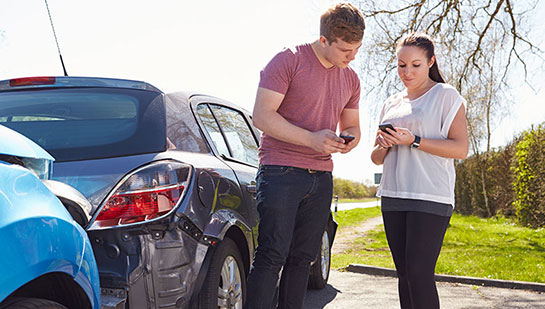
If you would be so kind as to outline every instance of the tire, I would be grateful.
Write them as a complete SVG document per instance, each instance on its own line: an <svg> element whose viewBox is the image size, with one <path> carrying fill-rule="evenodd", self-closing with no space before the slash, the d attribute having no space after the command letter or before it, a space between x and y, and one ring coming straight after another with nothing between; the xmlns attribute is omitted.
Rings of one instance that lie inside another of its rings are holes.
<svg viewBox="0 0 545 309"><path fill-rule="evenodd" d="M219 243L213 255L211 263L199 296L199 308L211 309L224 308L232 308L241 309L246 295L246 278L241 256L237 246L231 238L226 238Z"/></svg>
<svg viewBox="0 0 545 309"><path fill-rule="evenodd" d="M329 276L331 261L331 238L328 227L326 228L323 235L321 245L320 251L314 264L312 265L310 270L308 287L311 289L320 289L324 288L327 283Z"/></svg>
<svg viewBox="0 0 545 309"><path fill-rule="evenodd" d="M41 309L67 309L66 307L56 302L44 299L32 298L15 298L5 304L0 304L0 309Z"/></svg>

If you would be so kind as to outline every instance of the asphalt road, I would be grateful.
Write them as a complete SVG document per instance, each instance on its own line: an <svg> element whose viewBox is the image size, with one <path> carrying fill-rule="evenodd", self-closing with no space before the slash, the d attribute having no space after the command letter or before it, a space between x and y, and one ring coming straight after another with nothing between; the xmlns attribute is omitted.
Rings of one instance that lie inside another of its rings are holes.
<svg viewBox="0 0 545 309"><path fill-rule="evenodd" d="M397 279L391 277L375 276L349 272L342 272L332 270L330 276L328 285L323 290L308 290L303 309L326 308L330 309L365 308L387 309L400 308L397 293ZM512 308L545 308L545 293L523 290L476 286L456 283L437 282L441 305L443 309Z"/></svg>
<svg viewBox="0 0 545 309"><path fill-rule="evenodd" d="M375 201L358 203L338 203L337 207L337 211L348 210L358 208L367 208L371 207L380 206L380 198ZM332 203L331 208L332 211L335 211L335 203Z"/></svg>

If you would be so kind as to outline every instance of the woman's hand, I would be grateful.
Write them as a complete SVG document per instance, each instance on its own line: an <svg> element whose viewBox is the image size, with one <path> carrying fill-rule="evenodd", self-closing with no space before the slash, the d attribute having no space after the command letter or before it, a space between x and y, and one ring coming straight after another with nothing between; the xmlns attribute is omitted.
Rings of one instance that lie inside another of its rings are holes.
<svg viewBox="0 0 545 309"><path fill-rule="evenodd" d="M374 146L378 146L381 149L387 149L393 146L394 144L385 139L383 135L388 135L379 129L377 132Z"/></svg>
<svg viewBox="0 0 545 309"><path fill-rule="evenodd" d="M395 127L395 131L388 128L386 129L390 134L384 132L379 130L377 134L377 141L379 138L378 134L385 141L379 146L386 145L390 145L389 147L396 145L405 145L410 146L414 142L415 138L414 134L410 130L405 128Z"/></svg>
<svg viewBox="0 0 545 309"><path fill-rule="evenodd" d="M375 143L374 145L375 147L371 154L371 161L377 165L380 165L384 163L385 156L387 155L388 151L394 144L389 141L385 138L384 138L385 133L379 129L376 134Z"/></svg>

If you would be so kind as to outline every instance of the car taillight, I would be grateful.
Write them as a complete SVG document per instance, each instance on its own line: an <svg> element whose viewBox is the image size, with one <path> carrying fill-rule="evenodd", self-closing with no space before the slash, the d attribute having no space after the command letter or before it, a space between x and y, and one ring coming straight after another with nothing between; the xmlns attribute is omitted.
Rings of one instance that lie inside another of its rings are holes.
<svg viewBox="0 0 545 309"><path fill-rule="evenodd" d="M177 204L187 187L191 171L191 167L185 164L173 161L160 161L139 169L125 177L105 202L93 223L91 228L109 227L143 222L157 218L170 212Z"/></svg>
<svg viewBox="0 0 545 309"><path fill-rule="evenodd" d="M53 77L28 77L26 78L22 78L10 79L9 83L11 87L23 86L36 85L46 85L55 84L57 78Z"/></svg>

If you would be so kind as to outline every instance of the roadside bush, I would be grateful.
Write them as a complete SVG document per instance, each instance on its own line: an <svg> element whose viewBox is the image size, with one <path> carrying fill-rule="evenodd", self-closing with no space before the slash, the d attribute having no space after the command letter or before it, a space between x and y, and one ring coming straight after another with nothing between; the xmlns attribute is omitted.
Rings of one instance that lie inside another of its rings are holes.
<svg viewBox="0 0 545 309"><path fill-rule="evenodd" d="M339 198L347 198L356 199L368 197L374 197L376 193L376 187L353 181L334 177L333 182L333 187L334 195L338 195Z"/></svg>
<svg viewBox="0 0 545 309"><path fill-rule="evenodd" d="M464 215L474 215L482 217L491 217L495 216L516 217L518 222L525 226L537 228L545 226L545 123L535 128L531 128L515 138L513 142L504 147L485 154L473 155L462 161L456 161L457 180L455 185L456 203L455 211ZM483 179L486 184L483 189ZM484 193L486 191L486 202Z"/></svg>
<svg viewBox="0 0 545 309"><path fill-rule="evenodd" d="M475 215L481 217L492 217L497 215L508 216L514 216L515 212L512 204L514 199L514 194L513 183L514 177L511 168L514 152L514 144L510 144L505 147L490 152L486 155L481 154L471 156L462 162L458 161L456 165L456 170L457 178L455 187L456 201L456 207L455 211L465 215ZM485 190L488 203L488 208L484 194ZM485 185L483 190L483 180Z"/></svg>
<svg viewBox="0 0 545 309"><path fill-rule="evenodd" d="M464 215L471 215L476 213L477 205L480 205L477 194L475 193L481 192L476 188L480 187L480 183L478 179L478 171L476 167L476 158L472 156L462 161L457 161L455 166L456 170L455 197L456 198L455 205L455 211Z"/></svg>
<svg viewBox="0 0 545 309"><path fill-rule="evenodd" d="M522 134L520 141L516 146L515 163L513 167L514 173L516 175L514 183L515 197L514 205L516 212L517 219L524 225L536 228L545 226L545 156L544 152L545 146L545 126L542 124L536 128L532 128Z"/></svg>
<svg viewBox="0 0 545 309"><path fill-rule="evenodd" d="M493 215L499 215L507 217L514 217L515 215L513 204L515 196L515 192L513 187L514 175L511 169L514 158L515 144L511 143L501 150L492 153L489 158L487 178L489 181L489 192L488 190L489 201L492 206Z"/></svg>

